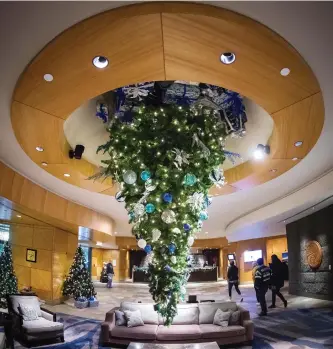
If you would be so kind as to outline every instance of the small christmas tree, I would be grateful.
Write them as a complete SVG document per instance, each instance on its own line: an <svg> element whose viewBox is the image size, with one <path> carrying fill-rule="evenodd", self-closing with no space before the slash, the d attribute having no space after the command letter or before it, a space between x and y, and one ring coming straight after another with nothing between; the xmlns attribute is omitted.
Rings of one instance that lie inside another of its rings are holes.
<svg viewBox="0 0 333 349"><path fill-rule="evenodd" d="M0 256L0 308L7 308L7 303L6 296L12 294L18 293L18 287L17 278L14 271L13 267L12 252L10 244L7 241L4 246L4 250Z"/></svg>
<svg viewBox="0 0 333 349"><path fill-rule="evenodd" d="M95 289L89 273L85 265L86 263L83 251L80 245L76 251L72 264L70 268L69 274L64 282L62 293L65 296L72 296L76 301L81 297L89 298L96 295Z"/></svg>

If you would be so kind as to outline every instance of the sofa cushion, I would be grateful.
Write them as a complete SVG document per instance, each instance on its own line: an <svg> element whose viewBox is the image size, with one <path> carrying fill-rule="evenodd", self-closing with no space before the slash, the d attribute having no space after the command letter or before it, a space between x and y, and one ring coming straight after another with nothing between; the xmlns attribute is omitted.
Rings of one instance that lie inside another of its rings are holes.
<svg viewBox="0 0 333 349"><path fill-rule="evenodd" d="M40 304L37 297L35 296L25 296L15 295L11 295L10 298L12 305L14 311L18 314L20 314L19 309L20 304L25 306L34 307L39 317L43 316L42 315L40 307Z"/></svg>
<svg viewBox="0 0 333 349"><path fill-rule="evenodd" d="M24 320L27 321L31 321L38 320L38 314L35 308L36 307L25 305L20 304L18 309L22 315Z"/></svg>
<svg viewBox="0 0 333 349"><path fill-rule="evenodd" d="M63 329L63 324L58 322L52 322L41 317L37 319L39 320L28 321L24 321L23 319L23 324L22 326L25 331L29 334L34 334L46 332L51 332L61 330Z"/></svg>
<svg viewBox="0 0 333 349"><path fill-rule="evenodd" d="M217 309L217 310L214 316L213 323L215 325L217 325L222 327L226 327L228 326L231 313L230 311L222 311L221 309Z"/></svg>
<svg viewBox="0 0 333 349"><path fill-rule="evenodd" d="M130 311L128 310L124 311L127 322L127 327L132 328L130 327L144 326L144 323L142 319L141 312L139 309L134 311Z"/></svg>
<svg viewBox="0 0 333 349"><path fill-rule="evenodd" d="M116 325L119 326L126 326L127 324L127 322L124 312L123 312L119 310L115 310L116 321Z"/></svg>
<svg viewBox="0 0 333 349"><path fill-rule="evenodd" d="M181 325L198 324L199 318L199 312L198 305L196 304L179 304L178 303L177 308L178 313L177 314L174 318L172 324L175 325ZM164 322L162 316L159 316L159 324L163 326Z"/></svg>
<svg viewBox="0 0 333 349"><path fill-rule="evenodd" d="M139 309L141 311L141 315L142 319L145 324L151 324L158 325L158 314L154 309L154 305L151 303L140 303L126 302L122 302L120 307L121 311L129 310L130 311L134 311Z"/></svg>
<svg viewBox="0 0 333 349"><path fill-rule="evenodd" d="M192 325L188 324L190 325L172 325L169 327L167 327L163 325L158 326L157 335L157 340L169 341L186 340L192 340L199 339L201 336L201 332L199 326L199 325L192 324Z"/></svg>
<svg viewBox="0 0 333 349"><path fill-rule="evenodd" d="M223 311L235 311L239 308L237 308L237 304L234 302L222 302L220 303L199 303L198 308L199 306L199 324L213 324L213 322L214 316L217 310L217 309L221 309Z"/></svg>
<svg viewBox="0 0 333 349"><path fill-rule="evenodd" d="M229 320L229 326L238 325L240 325L240 319L241 313L239 310L237 311L232 312Z"/></svg>
<svg viewBox="0 0 333 349"><path fill-rule="evenodd" d="M111 329L111 337L126 338L136 340L155 340L156 338L156 334L158 326L156 325L146 324L143 326L141 326L129 328L124 326L116 326Z"/></svg>
<svg viewBox="0 0 333 349"><path fill-rule="evenodd" d="M209 324L202 324L200 325L199 325L201 333L202 333L201 338L206 339L222 338L231 337L235 337L243 335L245 335L245 328L241 326L234 326L222 327L217 325Z"/></svg>

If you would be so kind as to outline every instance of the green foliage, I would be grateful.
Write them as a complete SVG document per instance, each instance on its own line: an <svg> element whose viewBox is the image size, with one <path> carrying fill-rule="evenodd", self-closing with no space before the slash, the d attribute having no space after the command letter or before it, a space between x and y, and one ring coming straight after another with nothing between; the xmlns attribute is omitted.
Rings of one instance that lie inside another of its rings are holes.
<svg viewBox="0 0 333 349"><path fill-rule="evenodd" d="M83 250L80 245L76 251L69 273L64 282L62 294L66 296L72 296L76 300L81 297L89 298L96 295L95 289L89 273L85 265L86 263Z"/></svg>
<svg viewBox="0 0 333 349"><path fill-rule="evenodd" d="M18 287L17 278L14 271L13 267L12 252L10 244L7 241L4 246L4 250L0 256L0 308L7 308L6 296L9 295L18 293Z"/></svg>
<svg viewBox="0 0 333 349"><path fill-rule="evenodd" d="M104 145L100 146L98 150L109 154L110 159L103 162L106 166L103 170L102 174L109 176L121 184L121 189L133 228L133 234L142 239L152 246L154 255L153 262L149 267L150 289L158 311L164 318L166 325L170 325L177 312L176 305L184 296L184 288L188 277L187 264L186 260L189 252L189 237L193 236L201 229L200 212L206 209L204 203L195 206L189 200L194 193L202 194L203 198L207 199L208 191L213 184L209 176L213 170L219 167L224 161L223 143L225 135L225 129L214 109L171 106L146 106L142 105L134 115L133 123L129 124L122 123L119 119L115 119L109 128L110 140ZM155 206L155 211L151 213L138 214L134 207L140 202L146 205L150 203ZM133 184L125 184L123 175L130 170L135 171L138 180ZM161 217L164 210L171 210L175 213L176 219L173 223L167 224ZM156 186L155 190L147 191L146 182L140 178L142 171L150 171L151 179L147 182L152 186ZM186 185L183 178L189 174L194 175L197 180L193 185ZM161 235L157 241L153 241L152 234L153 229L161 230ZM162 195L166 193L170 193L173 198L171 203L164 202ZM177 249L171 253L168 246L173 243ZM187 231L182 227L185 223L190 225L191 229Z"/></svg>

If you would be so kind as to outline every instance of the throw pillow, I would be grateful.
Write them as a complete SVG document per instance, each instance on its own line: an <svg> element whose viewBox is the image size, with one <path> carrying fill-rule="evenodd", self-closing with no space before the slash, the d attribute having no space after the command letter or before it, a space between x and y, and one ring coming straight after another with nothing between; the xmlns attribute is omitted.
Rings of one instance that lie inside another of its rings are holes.
<svg viewBox="0 0 333 349"><path fill-rule="evenodd" d="M127 324L126 318L124 312L119 310L117 310L115 311L116 321L116 325L119 326L126 326Z"/></svg>
<svg viewBox="0 0 333 349"><path fill-rule="evenodd" d="M214 316L213 324L216 325L223 327L227 327L229 323L230 314L232 314L228 311L225 312L218 308Z"/></svg>
<svg viewBox="0 0 333 349"><path fill-rule="evenodd" d="M35 308L34 307L21 304L19 306L19 310L23 316L23 318L25 321L29 321L38 320L38 314Z"/></svg>
<svg viewBox="0 0 333 349"><path fill-rule="evenodd" d="M144 326L144 323L142 319L141 312L140 310L137 310L133 311L124 311L127 322L127 327L131 327Z"/></svg>
<svg viewBox="0 0 333 349"><path fill-rule="evenodd" d="M239 310L237 311L235 311L231 313L229 321L229 325L231 326L240 325L240 315L241 315Z"/></svg>

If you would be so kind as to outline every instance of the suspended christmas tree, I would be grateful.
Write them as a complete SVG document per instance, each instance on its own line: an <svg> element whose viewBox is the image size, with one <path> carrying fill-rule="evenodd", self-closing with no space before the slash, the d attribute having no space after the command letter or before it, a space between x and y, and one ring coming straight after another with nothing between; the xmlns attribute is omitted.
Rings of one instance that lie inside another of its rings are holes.
<svg viewBox="0 0 333 349"><path fill-rule="evenodd" d="M80 245L76 251L72 264L70 268L69 274L64 282L62 294L66 296L70 296L77 300L81 297L89 298L96 295L95 289L89 273L86 267L86 263L83 250Z"/></svg>
<svg viewBox="0 0 333 349"><path fill-rule="evenodd" d="M0 256L0 308L6 308L7 306L6 296L9 295L18 293L18 287L17 278L14 271L13 267L12 252L10 244L7 241L4 246L4 250Z"/></svg>
<svg viewBox="0 0 333 349"><path fill-rule="evenodd" d="M187 257L196 233L200 231L203 221L208 219L207 208L211 202L207 192L213 184L224 185L223 171L219 168L225 159L223 147L226 130L225 123L221 122L220 114L213 108L198 105L194 107L158 104L150 105L142 104L132 110L130 120L115 117L109 125L110 140L104 145L100 146L98 150L109 154L110 159L102 162L106 165L94 178L101 176L109 177L120 183L121 191L116 194L117 201L125 201L130 223L133 223L133 233L138 241L138 246L148 253L154 252L153 262L149 265L150 291L156 304L155 309L163 316L166 325L170 325L177 312L177 304L186 294L185 286L188 278Z"/></svg>

